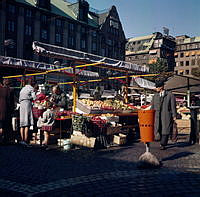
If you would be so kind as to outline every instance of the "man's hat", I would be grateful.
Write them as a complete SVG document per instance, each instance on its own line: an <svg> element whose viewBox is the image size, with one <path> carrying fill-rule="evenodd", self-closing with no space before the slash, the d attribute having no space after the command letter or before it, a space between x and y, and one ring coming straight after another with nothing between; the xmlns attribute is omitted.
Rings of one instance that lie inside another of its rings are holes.
<svg viewBox="0 0 200 197"><path fill-rule="evenodd" d="M157 88L165 86L164 85L164 81L156 81L155 85L156 87Z"/></svg>

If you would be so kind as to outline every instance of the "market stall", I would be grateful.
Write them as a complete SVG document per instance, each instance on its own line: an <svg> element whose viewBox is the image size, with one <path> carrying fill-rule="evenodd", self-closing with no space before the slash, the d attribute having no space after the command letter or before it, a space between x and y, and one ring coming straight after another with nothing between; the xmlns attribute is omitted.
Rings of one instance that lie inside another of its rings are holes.
<svg viewBox="0 0 200 197"><path fill-rule="evenodd" d="M71 134L71 139L72 143L83 146L93 147L106 147L114 143L121 145L125 143L129 139L133 139L134 134L138 127L137 113L138 107L128 104L128 88L129 78L134 78L134 80L141 84L150 84L140 77L147 76L154 76L145 73L148 69L141 67L138 65L134 65L124 62L112 60L108 58L101 60L91 54L86 58L85 57L81 58L75 58L72 56L67 57L66 54L59 53L45 49L45 50L39 46L35 46L35 49L38 54L56 58L72 59L76 59L75 62L87 62L87 64L79 65L75 63L71 66L53 69L39 73L27 74L25 76L30 77L29 76L46 75L53 72L60 72L71 69L72 70L70 76L73 80L65 82L59 82L60 85L68 85L72 86L73 107L71 111L63 110L61 107L58 111L54 109L55 119L55 128L51 134L56 133L59 139L59 145L62 144L61 138L65 137L67 132ZM102 82L106 80L117 80L123 83L125 88L123 96L123 100L111 99L98 100L90 99L78 99L77 91L80 85L83 85L87 83ZM119 76L111 76L103 77L99 76L99 79L84 80L80 80L79 76L86 67L96 66L118 71ZM35 110L35 114L39 114L40 117L43 109L38 106ZM50 46L51 49L57 50L54 46ZM64 52L75 52L68 49ZM12 78L12 76L8 76L4 78ZM24 77L23 75L13 77ZM78 68L84 68L79 71ZM83 55L81 51L79 55Z"/></svg>

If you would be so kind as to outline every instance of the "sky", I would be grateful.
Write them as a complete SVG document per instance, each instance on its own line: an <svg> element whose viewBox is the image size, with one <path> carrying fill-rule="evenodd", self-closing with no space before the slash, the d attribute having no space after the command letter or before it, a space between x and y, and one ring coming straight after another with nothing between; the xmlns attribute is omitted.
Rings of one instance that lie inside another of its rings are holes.
<svg viewBox="0 0 200 197"><path fill-rule="evenodd" d="M167 27L169 29L170 35L174 36L181 35L187 35L191 37L200 36L200 0L87 0L91 7L96 9L101 10L109 8L113 5L115 5L118 11L120 18L125 34L126 38L142 36L151 34L158 31L163 32L163 27ZM77 1L75 0L69 0L72 1Z"/></svg>

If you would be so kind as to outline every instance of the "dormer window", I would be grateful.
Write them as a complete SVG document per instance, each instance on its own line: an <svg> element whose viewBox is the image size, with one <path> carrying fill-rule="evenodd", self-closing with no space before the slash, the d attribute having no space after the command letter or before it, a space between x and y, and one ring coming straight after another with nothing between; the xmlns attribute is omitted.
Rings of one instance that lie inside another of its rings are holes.
<svg viewBox="0 0 200 197"><path fill-rule="evenodd" d="M84 0L79 0L79 18L78 16L79 20L86 22L88 22L88 18L89 6L88 2Z"/></svg>
<svg viewBox="0 0 200 197"><path fill-rule="evenodd" d="M8 10L9 14L14 15L16 12L16 7L14 5L10 4L8 4Z"/></svg>
<svg viewBox="0 0 200 197"><path fill-rule="evenodd" d="M41 8L50 10L50 0L36 0L36 5Z"/></svg>

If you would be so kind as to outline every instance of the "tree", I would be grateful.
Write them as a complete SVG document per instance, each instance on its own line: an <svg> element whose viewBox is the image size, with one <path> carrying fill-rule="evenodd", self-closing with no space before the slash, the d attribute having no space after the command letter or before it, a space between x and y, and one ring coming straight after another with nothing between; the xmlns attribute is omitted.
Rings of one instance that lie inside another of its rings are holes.
<svg viewBox="0 0 200 197"><path fill-rule="evenodd" d="M200 78L200 67L196 67L198 68L192 68L191 74L195 76L196 77Z"/></svg>
<svg viewBox="0 0 200 197"><path fill-rule="evenodd" d="M150 80L156 81L157 80L168 80L166 79L173 75L173 72L167 72L168 69L167 60L165 59L158 58L156 62L148 65L149 67L151 75L152 74L159 74L156 76L151 78Z"/></svg>
<svg viewBox="0 0 200 197"><path fill-rule="evenodd" d="M150 69L150 73L157 74L164 72L168 71L167 70L167 61L164 59L158 58L156 62L148 65Z"/></svg>

